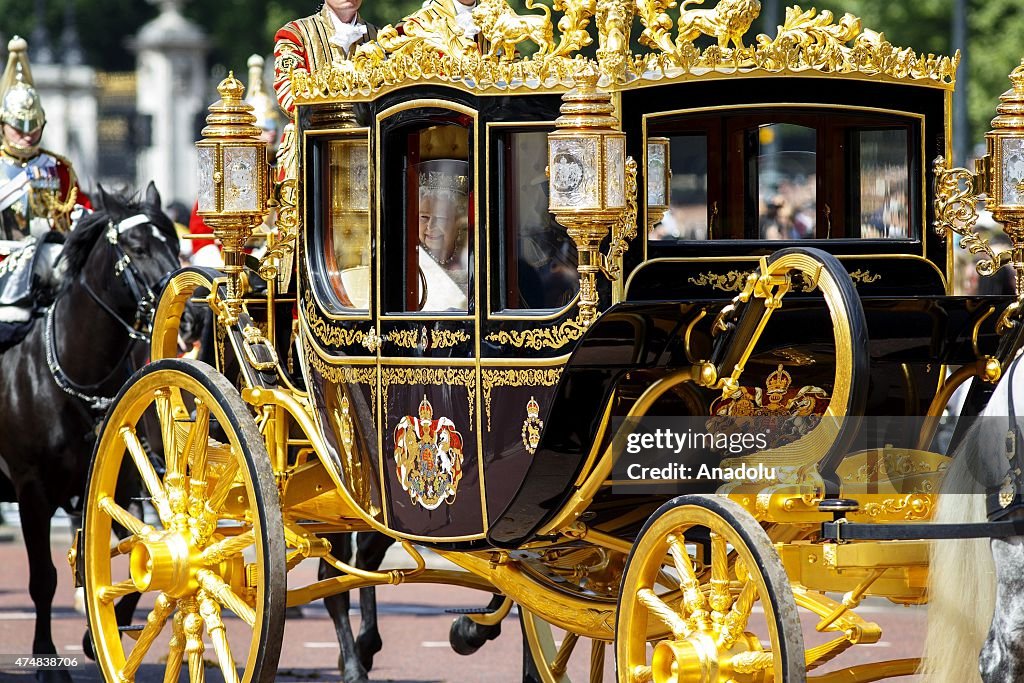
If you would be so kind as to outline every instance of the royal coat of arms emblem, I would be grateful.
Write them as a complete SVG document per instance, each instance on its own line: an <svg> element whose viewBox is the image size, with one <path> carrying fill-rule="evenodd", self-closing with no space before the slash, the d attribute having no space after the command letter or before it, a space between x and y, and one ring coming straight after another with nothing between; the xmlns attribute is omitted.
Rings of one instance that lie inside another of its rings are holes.
<svg viewBox="0 0 1024 683"><path fill-rule="evenodd" d="M432 406L425 395L419 406L417 417L407 415L401 419L394 431L396 472L403 489L408 492L412 501L429 510L437 509L442 503L452 504L456 496L458 485L462 477L463 439L452 420L446 417L434 419Z"/></svg>

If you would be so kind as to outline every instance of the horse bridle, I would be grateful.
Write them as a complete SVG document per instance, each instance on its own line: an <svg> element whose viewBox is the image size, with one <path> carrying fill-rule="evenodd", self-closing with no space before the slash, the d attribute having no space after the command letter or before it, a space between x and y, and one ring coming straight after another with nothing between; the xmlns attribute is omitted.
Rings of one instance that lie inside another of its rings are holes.
<svg viewBox="0 0 1024 683"><path fill-rule="evenodd" d="M151 339L153 319L156 307L157 294L148 284L120 242L120 236L132 228L152 222L146 214L141 213L125 219L116 224L111 221L108 225L105 238L114 250L114 275L125 282L137 303L134 322L129 323L95 293L81 273L78 281L90 297L94 301L126 331L130 340L124 353L107 376L98 382L87 385L78 384L69 378L61 366L57 353L54 330L56 302L48 308L44 333L47 365L56 383L65 393L88 404L90 409L99 413L106 411L113 399L88 393L98 390L119 370L137 342L143 341L148 343ZM153 226L154 235L173 252L165 237ZM168 274L157 286L159 292L168 279ZM171 254L176 261L178 254Z"/></svg>

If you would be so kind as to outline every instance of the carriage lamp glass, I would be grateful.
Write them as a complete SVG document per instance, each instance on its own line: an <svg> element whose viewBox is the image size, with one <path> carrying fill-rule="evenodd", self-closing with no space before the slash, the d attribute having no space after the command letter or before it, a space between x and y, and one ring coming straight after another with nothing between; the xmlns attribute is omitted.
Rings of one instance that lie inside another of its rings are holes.
<svg viewBox="0 0 1024 683"><path fill-rule="evenodd" d="M243 100L244 86L231 73L217 88L222 99L210 106L206 126L202 131L203 139L196 143L198 153L199 191L198 213L217 231L218 227L228 228L230 224L253 227L261 223L266 212L269 195L269 170L266 163L267 143L260 139L261 130L255 125L256 121L252 106Z"/></svg>
<svg viewBox="0 0 1024 683"><path fill-rule="evenodd" d="M646 194L648 222L655 223L660 220L669 207L670 167L670 140L665 137L649 137L647 143L647 161L646 174L647 190Z"/></svg>
<svg viewBox="0 0 1024 683"><path fill-rule="evenodd" d="M595 219L606 219L619 213L625 208L625 134L619 131L610 95L596 90L597 73L586 72L577 77L577 88L564 95L560 118L556 119L556 130L548 134L549 192L549 208L553 213L572 212L582 215L590 215Z"/></svg>

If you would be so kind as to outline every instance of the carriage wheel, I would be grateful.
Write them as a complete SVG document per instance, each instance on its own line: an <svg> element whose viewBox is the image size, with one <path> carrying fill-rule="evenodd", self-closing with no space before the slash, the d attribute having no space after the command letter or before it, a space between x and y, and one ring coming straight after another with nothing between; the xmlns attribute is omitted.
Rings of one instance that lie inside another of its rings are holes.
<svg viewBox="0 0 1024 683"><path fill-rule="evenodd" d="M139 372L120 393L103 427L90 471L85 516L84 572L88 618L97 661L107 681L131 681L143 662L166 662L164 681L177 681L184 666L191 682L205 681L204 659L216 661L220 669L210 669L211 678L229 682L274 680L283 635L286 591L284 540L277 488L265 446L245 403L227 380L208 365L196 361L168 359L152 363ZM143 482L148 499L159 514L160 523L150 527L117 502L136 477ZM148 411L158 416L161 434L150 437L168 445L165 450L166 474L158 475L141 444L147 437L141 425ZM118 628L114 607L117 597L141 592L141 606L153 605L141 625ZM131 534L121 541L112 540L111 532L120 525ZM213 653L205 653L206 643L212 643Z"/></svg>
<svg viewBox="0 0 1024 683"><path fill-rule="evenodd" d="M552 625L533 613L519 606L520 616L527 645L541 683L572 683L572 678L569 674L570 662L587 658L588 662L583 665L589 673L587 680L591 683L597 683L606 680L605 654L611 642L602 640L585 638L571 632L557 632Z"/></svg>
<svg viewBox="0 0 1024 683"><path fill-rule="evenodd" d="M616 666L620 683L722 682L750 683L768 681L795 683L805 680L803 638L797 610L785 571L766 533L741 506L723 497L686 494L664 504L646 523L628 558L619 600L616 628ZM647 635L660 629L667 635L654 641Z"/></svg>

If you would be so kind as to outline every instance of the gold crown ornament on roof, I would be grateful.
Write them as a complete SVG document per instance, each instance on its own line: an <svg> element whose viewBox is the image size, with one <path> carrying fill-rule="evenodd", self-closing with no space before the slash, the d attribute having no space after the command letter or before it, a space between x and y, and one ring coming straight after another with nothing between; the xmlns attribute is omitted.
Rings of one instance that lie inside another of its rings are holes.
<svg viewBox="0 0 1024 683"><path fill-rule="evenodd" d="M668 12L677 5L673 0L554 0L550 8L539 0L533 6L538 12L519 15L505 0L480 0L472 15L485 45L493 47L485 52L449 21L448 0L431 0L398 25L382 27L376 40L359 45L348 60L335 62L311 73L295 69L291 85L299 104L364 98L387 89L417 82L443 83L473 91L560 90L572 87L584 63L597 62L602 87L615 90L646 82L756 76L795 73L913 83L951 89L955 81L959 52L952 57L918 53L890 44L882 33L863 28L860 19L848 13L836 20L831 12L790 6L776 35L747 35L760 10L759 0L719 0L715 6L695 8L698 0L685 0L677 22ZM595 61L579 52L592 42L590 23L595 23L598 42ZM538 46L531 56L522 57L516 47L527 39ZM701 36L710 36L714 43L702 49L695 44ZM631 38L636 37L644 49L632 52Z"/></svg>

